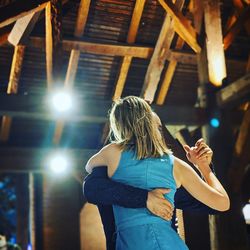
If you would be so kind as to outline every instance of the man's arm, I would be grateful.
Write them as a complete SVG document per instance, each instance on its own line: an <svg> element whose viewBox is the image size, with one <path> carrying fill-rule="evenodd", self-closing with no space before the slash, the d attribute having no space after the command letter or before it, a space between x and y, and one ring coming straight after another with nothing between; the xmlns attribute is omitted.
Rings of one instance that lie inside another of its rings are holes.
<svg viewBox="0 0 250 250"><path fill-rule="evenodd" d="M112 205L100 205L99 203L98 208L102 222L106 239L106 246L107 250L115 250L116 241L115 228L115 222Z"/></svg>
<svg viewBox="0 0 250 250"><path fill-rule="evenodd" d="M110 180L107 175L107 167L103 166L103 167L94 168L91 174L88 175L85 179L83 187L84 194L88 202L98 205L98 204L105 205L117 205L129 208L145 208L147 205L148 190L137 188L130 186L117 182Z"/></svg>
<svg viewBox="0 0 250 250"><path fill-rule="evenodd" d="M181 186L177 191L176 190L174 201L175 199L175 208L177 208L186 211L191 211L196 213L211 214L217 214L219 211L213 209L207 206L193 197L193 196L188 193L185 188Z"/></svg>

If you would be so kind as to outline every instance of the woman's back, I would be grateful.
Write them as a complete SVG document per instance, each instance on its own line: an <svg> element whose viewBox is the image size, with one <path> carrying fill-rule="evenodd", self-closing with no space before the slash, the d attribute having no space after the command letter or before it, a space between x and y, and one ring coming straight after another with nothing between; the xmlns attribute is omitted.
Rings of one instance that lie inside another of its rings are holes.
<svg viewBox="0 0 250 250"><path fill-rule="evenodd" d="M171 221L166 221L152 214L146 209L142 208L138 209L124 208L125 207L113 206L115 216L117 231L117 249L148 249L152 250L157 249L188 249L176 233L171 227ZM170 188L172 191L164 196L173 204L174 202L174 195L176 190L176 186L173 174L173 161L174 157L171 155L165 155L159 158L148 158L140 160L137 160L133 151L123 151L121 154L120 161L115 172L111 178L116 181L130 185L150 190L157 188Z"/></svg>

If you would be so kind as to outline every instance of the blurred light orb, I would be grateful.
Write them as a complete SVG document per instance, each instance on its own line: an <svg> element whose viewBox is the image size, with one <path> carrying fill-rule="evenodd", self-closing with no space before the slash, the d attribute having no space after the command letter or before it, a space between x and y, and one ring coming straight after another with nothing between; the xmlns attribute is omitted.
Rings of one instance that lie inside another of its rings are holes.
<svg viewBox="0 0 250 250"><path fill-rule="evenodd" d="M66 172L66 170L67 170L69 166L68 161L64 156L60 155L55 155L55 156L51 158L50 163L50 167L51 171L57 174L60 174Z"/></svg>
<svg viewBox="0 0 250 250"><path fill-rule="evenodd" d="M215 128L218 128L220 126L220 122L219 119L215 118L212 118L210 121L210 125Z"/></svg>
<svg viewBox="0 0 250 250"><path fill-rule="evenodd" d="M54 110L55 110L59 112L64 112L69 111L72 107L72 96L69 94L65 92L61 91L56 93L52 96L52 103Z"/></svg>

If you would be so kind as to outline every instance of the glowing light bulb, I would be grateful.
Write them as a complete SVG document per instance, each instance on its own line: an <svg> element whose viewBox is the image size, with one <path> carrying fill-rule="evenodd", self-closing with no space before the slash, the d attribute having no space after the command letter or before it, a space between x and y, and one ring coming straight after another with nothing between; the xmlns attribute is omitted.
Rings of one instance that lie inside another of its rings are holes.
<svg viewBox="0 0 250 250"><path fill-rule="evenodd" d="M55 155L55 156L51 158L50 163L50 168L52 171L53 172L59 174L66 172L66 171L68 168L68 161L64 156L60 155Z"/></svg>
<svg viewBox="0 0 250 250"><path fill-rule="evenodd" d="M72 107L72 98L68 93L64 92L59 92L55 94L54 94L52 98L52 104L54 109L59 112L64 112L69 111Z"/></svg>

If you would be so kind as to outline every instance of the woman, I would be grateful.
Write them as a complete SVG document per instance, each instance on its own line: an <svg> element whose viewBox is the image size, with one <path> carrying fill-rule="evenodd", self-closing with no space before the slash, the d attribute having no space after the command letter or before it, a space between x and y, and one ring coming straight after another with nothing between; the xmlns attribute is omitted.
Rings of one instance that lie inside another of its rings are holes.
<svg viewBox="0 0 250 250"><path fill-rule="evenodd" d="M185 147L189 160L196 164L206 181L206 183L201 179L189 165L172 155L170 150L166 146L162 138L160 131L160 123L159 119L153 112L150 107L143 99L133 96L129 96L114 103L110 113L110 119L111 135L114 139L112 143L108 145L101 150L89 160L86 166L86 171L91 172L92 168L103 165L108 165L108 176L114 180L138 187L150 190L155 188L164 187L171 188L171 192L164 196L173 204L176 189L182 185L197 199L214 209L224 211L229 208L229 199L225 191L220 183L210 169L204 156L208 153L207 149L202 149L202 144L193 148ZM113 206L117 231L116 249L120 250L148 250L161 249L168 250L188 249L178 235L171 227L170 222L162 219L151 214L148 210L143 208L135 209Z"/></svg>

